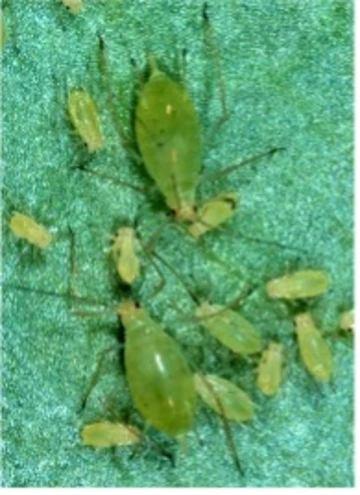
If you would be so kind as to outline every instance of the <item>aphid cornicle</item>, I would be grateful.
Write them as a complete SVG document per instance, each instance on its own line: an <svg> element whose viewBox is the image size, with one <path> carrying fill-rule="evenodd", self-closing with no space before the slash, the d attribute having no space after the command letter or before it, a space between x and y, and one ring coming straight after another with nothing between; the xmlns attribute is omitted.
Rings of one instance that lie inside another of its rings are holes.
<svg viewBox="0 0 360 495"><path fill-rule="evenodd" d="M266 288L267 293L270 298L296 299L300 299L314 297L324 294L329 289L330 281L326 272L318 270L300 270L272 280L267 283Z"/></svg>
<svg viewBox="0 0 360 495"><path fill-rule="evenodd" d="M225 346L237 353L247 355L260 352L262 347L261 338L252 325L242 316L231 309L217 305L211 305L207 303L202 303L196 310L195 314L199 322L205 329Z"/></svg>
<svg viewBox="0 0 360 495"><path fill-rule="evenodd" d="M295 318L295 326L301 358L307 370L318 380L322 382L328 382L331 377L333 369L332 359L330 350L326 342L320 332L316 327L313 319L310 313L306 312L297 315Z"/></svg>
<svg viewBox="0 0 360 495"><path fill-rule="evenodd" d="M41 249L45 249L49 246L53 239L53 236L49 233L45 227L37 223L30 217L21 213L15 212L11 217L9 222L9 226L13 234L18 237L23 239Z"/></svg>
<svg viewBox="0 0 360 495"><path fill-rule="evenodd" d="M268 348L264 350L263 354L262 354L258 369L257 386L264 394L270 396L276 394L280 386L282 378L283 352L283 345L276 342L270 342Z"/></svg>
<svg viewBox="0 0 360 495"><path fill-rule="evenodd" d="M107 448L115 446L123 446L138 443L140 438L140 432L136 427L124 424L125 423L113 423L105 421L86 425L82 428L81 433L82 440L84 444L97 448Z"/></svg>
<svg viewBox="0 0 360 495"><path fill-rule="evenodd" d="M70 91L68 98L68 110L73 125L75 129L86 144L90 153L95 152L103 146L104 140L101 128L99 115L94 101L87 91L80 89L75 89Z"/></svg>
<svg viewBox="0 0 360 495"><path fill-rule="evenodd" d="M194 414L195 402L195 389L192 375L176 341L166 334L159 325L149 315L145 309L136 307L133 301L127 301L120 304L118 312L126 331L125 360L126 379L135 405L143 416L152 426L169 435L179 438L190 430Z"/></svg>
<svg viewBox="0 0 360 495"><path fill-rule="evenodd" d="M122 281L130 285L140 276L140 262L136 252L136 241L134 229L127 227L119 228L113 239L113 242L111 248L111 252L116 265L117 271Z"/></svg>
<svg viewBox="0 0 360 495"><path fill-rule="evenodd" d="M250 420L254 417L254 404L245 392L231 382L215 375L207 375L195 374L194 379L195 387L197 392L205 403L218 414L223 416L227 419L236 421L240 423Z"/></svg>

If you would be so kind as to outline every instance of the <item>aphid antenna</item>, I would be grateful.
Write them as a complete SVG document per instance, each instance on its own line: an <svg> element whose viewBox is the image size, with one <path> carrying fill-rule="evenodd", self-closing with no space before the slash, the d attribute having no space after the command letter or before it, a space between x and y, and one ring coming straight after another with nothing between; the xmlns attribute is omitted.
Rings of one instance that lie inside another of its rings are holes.
<svg viewBox="0 0 360 495"><path fill-rule="evenodd" d="M192 316L196 321L211 318L225 312L229 309L233 309L237 308L243 304L252 294L254 292L258 289L258 286L251 286L247 285L234 299L225 305L217 311L207 315L199 316Z"/></svg>
<svg viewBox="0 0 360 495"><path fill-rule="evenodd" d="M99 177L104 180L109 181L113 183L122 187L124 186L129 188L145 196L148 195L152 188L148 188L135 185L123 180L115 178L94 170L89 169L85 166L77 166L76 169L82 172L85 172L89 174L94 176Z"/></svg>
<svg viewBox="0 0 360 495"><path fill-rule="evenodd" d="M3 288L17 291L33 293L37 294L41 296L52 297L68 301L86 304L94 307L94 312L96 307L96 313L82 313L72 308L71 312L79 316L91 316L89 317L99 316L99 313L104 314L106 313L114 315L116 311L117 306L114 305L113 307L109 306L109 302L103 302L86 297L72 294L68 292L58 292L31 287L22 286L17 284L9 283L5 282L1 284Z"/></svg>
<svg viewBox="0 0 360 495"><path fill-rule="evenodd" d="M241 159L230 165L216 172L211 172L202 175L201 181L205 181L210 179L212 181L216 180L223 176L231 173L239 168L243 166L252 165L258 161L266 157L270 157L279 152L286 150L286 147L273 147L268 150L260 153L248 158Z"/></svg>
<svg viewBox="0 0 360 495"><path fill-rule="evenodd" d="M108 107L110 111L113 122L120 141L129 154L129 155L136 163L141 164L142 160L139 154L135 150L134 143L126 134L123 128L120 120L118 114L114 96L112 89L113 85L105 54L105 43L103 38L98 32L99 48L99 63L100 73L103 74L104 79L103 84L105 91L106 89Z"/></svg>

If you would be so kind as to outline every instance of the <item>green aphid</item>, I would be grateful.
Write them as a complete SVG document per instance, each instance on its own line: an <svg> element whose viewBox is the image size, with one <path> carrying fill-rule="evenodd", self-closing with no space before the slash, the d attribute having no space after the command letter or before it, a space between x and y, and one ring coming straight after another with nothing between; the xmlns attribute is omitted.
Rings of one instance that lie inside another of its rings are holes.
<svg viewBox="0 0 360 495"><path fill-rule="evenodd" d="M178 219L191 221L194 216L195 196L201 165L201 146L200 121L188 94L184 88L158 69L155 59L150 57L151 75L141 92L136 109L135 127L137 142L147 170L156 183L158 188L163 195L169 208L174 211Z"/></svg>
<svg viewBox="0 0 360 495"><path fill-rule="evenodd" d="M278 392L282 379L283 355L283 345L276 342L270 342L268 348L263 351L258 369L257 386L265 395L270 396L274 395Z"/></svg>
<svg viewBox="0 0 360 495"><path fill-rule="evenodd" d="M146 310L136 307L132 301L125 301L119 307L118 312L126 331L125 358L125 368L127 381L134 404L150 425L169 435L180 438L191 429L195 408L195 399L196 395L192 375L176 341L164 332L159 324L152 320Z"/></svg>
<svg viewBox="0 0 360 495"><path fill-rule="evenodd" d="M330 380L333 370L333 366L331 352L325 340L318 329L316 327L313 319L310 313L307 312L296 315L295 319L295 328L301 357L305 367L318 381L327 382Z"/></svg>
<svg viewBox="0 0 360 495"><path fill-rule="evenodd" d="M199 118L188 93L181 85L175 82L159 69L154 58L150 56L151 74L140 94L136 109L135 129L137 141L145 166L150 176L154 179L168 206L175 213L177 220L191 223L189 230L191 235L198 236L217 227L234 215L236 200L234 193L224 194L205 203L197 209L196 202L196 189L198 184L201 165L201 157L202 145Z"/></svg>
<svg viewBox="0 0 360 495"><path fill-rule="evenodd" d="M134 229L129 227L123 227L118 229L117 234L113 237L113 241L111 247L111 253L115 263L118 274L122 281L129 285L133 284L140 276L140 260L137 254L137 241Z"/></svg>
<svg viewBox="0 0 360 495"><path fill-rule="evenodd" d="M252 325L246 319L236 312L228 308L217 305L211 305L207 303L203 303L197 309L195 314L202 326L225 346L237 353L247 355L260 352L262 348L262 342L259 335Z"/></svg>
<svg viewBox="0 0 360 495"><path fill-rule="evenodd" d="M118 423L113 423L105 421L85 425L82 429L81 434L82 440L84 444L97 448L107 448L117 446L124 446L138 443L140 439L140 432L136 427L117 422Z"/></svg>
<svg viewBox="0 0 360 495"><path fill-rule="evenodd" d="M237 195L234 193L225 193L206 202L197 209L197 217L193 224L189 225L188 232L194 237L198 237L215 228L221 225L234 215L237 202Z"/></svg>
<svg viewBox="0 0 360 495"><path fill-rule="evenodd" d="M329 288L330 284L329 278L326 272L319 270L314 270L308 269L294 272L268 282L266 288L267 293L270 298L280 298L292 300L295 299L301 299L319 296L326 292Z"/></svg>
<svg viewBox="0 0 360 495"><path fill-rule="evenodd" d="M68 110L73 126L88 147L88 151L92 153L103 147L104 141L100 123L100 118L95 103L90 95L87 91L80 89L75 89L70 91L68 98Z"/></svg>
<svg viewBox="0 0 360 495"><path fill-rule="evenodd" d="M229 420L234 420L240 423L250 420L254 417L254 404L248 395L242 390L231 382L215 375L208 375L194 374L194 380L196 391L205 403L218 414Z"/></svg>

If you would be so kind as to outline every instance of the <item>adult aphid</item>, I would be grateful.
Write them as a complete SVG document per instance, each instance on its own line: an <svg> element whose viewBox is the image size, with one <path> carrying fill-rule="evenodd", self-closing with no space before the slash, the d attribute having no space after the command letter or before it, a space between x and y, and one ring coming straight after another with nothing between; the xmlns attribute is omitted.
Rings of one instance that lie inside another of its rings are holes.
<svg viewBox="0 0 360 495"><path fill-rule="evenodd" d="M266 288L267 293L270 298L281 298L290 300L314 297L324 294L329 289L330 281L326 272L319 270L300 270L272 280L267 283Z"/></svg>
<svg viewBox="0 0 360 495"><path fill-rule="evenodd" d="M85 425L82 429L81 434L82 440L84 444L97 448L107 448L117 446L122 446L134 444L139 442L141 433L136 427L117 422L113 423L105 421Z"/></svg>
<svg viewBox="0 0 360 495"><path fill-rule="evenodd" d="M211 305L207 303L202 303L196 310L195 314L199 322L205 329L225 346L237 353L245 355L249 355L255 353L260 352L262 348L262 343L261 338L253 326L242 316L229 308L217 305Z"/></svg>
<svg viewBox="0 0 360 495"><path fill-rule="evenodd" d="M306 312L297 315L295 318L295 329L297 336L300 354L305 367L318 381L327 382L330 380L333 370L332 356L329 348L326 342L320 332L316 327L315 323L310 313Z"/></svg>
<svg viewBox="0 0 360 495"><path fill-rule="evenodd" d="M258 369L257 384L258 388L266 395L270 396L276 394L280 386L282 378L283 354L283 345L276 342L270 342L268 348L263 351Z"/></svg>
<svg viewBox="0 0 360 495"><path fill-rule="evenodd" d="M185 434L191 429L195 406L195 389L192 375L176 341L164 332L159 324L152 319L145 309L136 307L131 300L119 304L118 313L126 330L125 357L125 368L127 381L134 404L149 424L168 435L179 438Z"/></svg>
<svg viewBox="0 0 360 495"><path fill-rule="evenodd" d="M30 217L21 213L15 212L11 217L9 223L10 229L14 235L25 240L30 243L41 249L45 249L49 246L53 239L53 237L44 226L41 225L36 222Z"/></svg>
<svg viewBox="0 0 360 495"><path fill-rule="evenodd" d="M236 193L225 193L207 201L202 206L196 207L196 190L198 185L201 166L201 157L202 145L200 133L200 122L187 90L163 73L159 68L154 57L150 56L151 73L139 96L135 114L135 129L137 142L142 156L145 167L164 197L169 208L174 212L177 219L190 223L189 231L191 235L197 237L219 226L233 216L236 204Z"/></svg>
<svg viewBox="0 0 360 495"><path fill-rule="evenodd" d="M103 147L104 140L101 128L100 119L95 103L91 96L87 91L80 89L74 89L70 91L68 98L68 110L72 124L77 132L86 144L90 153L92 153Z"/></svg>
<svg viewBox="0 0 360 495"><path fill-rule="evenodd" d="M234 420L240 423L250 420L254 417L254 404L247 394L233 383L216 375L208 375L194 374L194 380L196 391L204 402L215 412L229 420Z"/></svg>

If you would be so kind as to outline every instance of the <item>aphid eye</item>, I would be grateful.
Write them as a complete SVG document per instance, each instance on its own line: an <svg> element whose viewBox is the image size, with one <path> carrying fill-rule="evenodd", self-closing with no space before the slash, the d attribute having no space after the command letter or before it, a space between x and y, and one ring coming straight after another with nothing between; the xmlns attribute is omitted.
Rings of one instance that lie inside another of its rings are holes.
<svg viewBox="0 0 360 495"><path fill-rule="evenodd" d="M68 99L68 109L71 121L75 129L86 144L90 153L95 152L103 146L104 140L101 129L100 120L95 103L89 93L84 90L77 90L71 90Z"/></svg>
<svg viewBox="0 0 360 495"><path fill-rule="evenodd" d="M45 249L49 246L53 239L53 236L49 233L45 227L39 224L29 216L16 212L11 216L9 223L10 229L14 235L25 240L30 243L41 249Z"/></svg>

